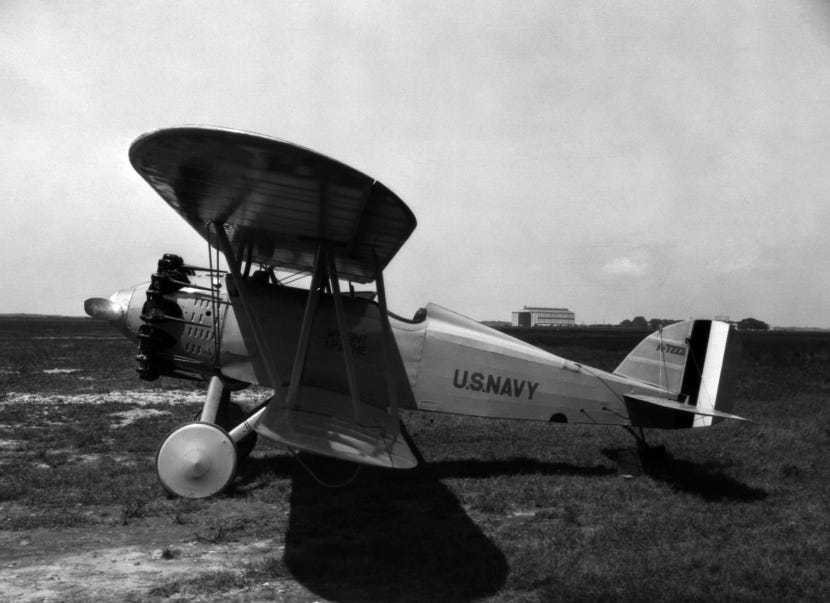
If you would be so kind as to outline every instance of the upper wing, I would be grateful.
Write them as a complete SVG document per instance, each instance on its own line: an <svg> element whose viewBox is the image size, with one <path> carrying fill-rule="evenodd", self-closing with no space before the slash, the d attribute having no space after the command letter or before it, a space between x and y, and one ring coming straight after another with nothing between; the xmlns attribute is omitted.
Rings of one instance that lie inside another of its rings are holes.
<svg viewBox="0 0 830 603"><path fill-rule="evenodd" d="M338 272L343 279L363 283L375 280L376 256L380 270L388 264L415 228L417 220L404 202L381 183L350 167L312 151L280 140L244 132L206 127L181 127L155 131L139 137L130 148L130 160L135 169L182 217L214 246L217 240L210 223L223 224L234 249L257 262L290 270L312 271L318 240L331 241Z"/></svg>

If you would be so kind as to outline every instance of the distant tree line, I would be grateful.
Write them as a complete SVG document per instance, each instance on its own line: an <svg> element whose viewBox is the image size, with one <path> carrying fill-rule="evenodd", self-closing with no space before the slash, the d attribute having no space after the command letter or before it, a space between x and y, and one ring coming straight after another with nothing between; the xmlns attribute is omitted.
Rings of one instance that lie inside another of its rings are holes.
<svg viewBox="0 0 830 603"><path fill-rule="evenodd" d="M760 320L753 318L746 318L741 320L736 323L738 329L748 331L768 331L770 328L768 324Z"/></svg>
<svg viewBox="0 0 830 603"><path fill-rule="evenodd" d="M642 316L637 316L631 320L625 319L619 323L619 327L642 330L655 330L680 321L679 319L671 319L653 318L648 320ZM745 318L739 321L730 321L730 324L736 325L737 329L744 331L766 331L770 328L768 324L760 320L753 318Z"/></svg>
<svg viewBox="0 0 830 603"><path fill-rule="evenodd" d="M619 323L619 327L643 330L656 330L662 327L678 322L678 319L653 318L649 320L642 316L637 316L631 320L625 319Z"/></svg>

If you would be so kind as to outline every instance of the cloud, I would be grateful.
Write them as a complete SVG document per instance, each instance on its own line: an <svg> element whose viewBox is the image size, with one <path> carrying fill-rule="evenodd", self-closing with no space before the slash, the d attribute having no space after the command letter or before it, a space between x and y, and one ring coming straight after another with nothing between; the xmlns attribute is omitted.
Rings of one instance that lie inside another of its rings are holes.
<svg viewBox="0 0 830 603"><path fill-rule="evenodd" d="M615 258L603 266L601 270L604 274L612 276L630 276L637 277L644 276L649 273L651 266L647 261L637 262L626 256Z"/></svg>
<svg viewBox="0 0 830 603"><path fill-rule="evenodd" d="M712 264L714 270L719 273L726 274L755 270L766 267L764 262L762 262L762 253L759 245L751 244L746 245L725 245L721 251L720 258Z"/></svg>

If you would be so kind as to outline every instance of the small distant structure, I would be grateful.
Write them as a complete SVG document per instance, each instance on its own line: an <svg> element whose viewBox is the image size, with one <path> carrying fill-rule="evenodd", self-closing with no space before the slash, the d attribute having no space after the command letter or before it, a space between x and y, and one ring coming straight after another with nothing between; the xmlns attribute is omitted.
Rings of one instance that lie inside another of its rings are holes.
<svg viewBox="0 0 830 603"><path fill-rule="evenodd" d="M572 326L576 326L575 313L566 308L561 308L537 306L524 306L522 310L512 312L512 326L525 327L549 327Z"/></svg>

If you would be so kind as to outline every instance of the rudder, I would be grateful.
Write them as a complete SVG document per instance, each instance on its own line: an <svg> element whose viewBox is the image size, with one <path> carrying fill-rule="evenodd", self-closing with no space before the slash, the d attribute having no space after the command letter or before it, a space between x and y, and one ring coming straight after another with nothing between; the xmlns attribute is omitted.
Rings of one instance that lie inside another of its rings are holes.
<svg viewBox="0 0 830 603"><path fill-rule="evenodd" d="M734 393L741 346L738 334L728 323L708 320L691 320L673 324L654 332L640 342L615 370L615 374L653 385L665 390L667 400L674 400L683 404L675 407L684 409L670 412L656 408L656 400L634 397L630 402L630 414L634 424L668 428L686 428L712 425L722 420L717 414L730 412L734 404ZM692 409L698 409L708 414L696 414Z"/></svg>

